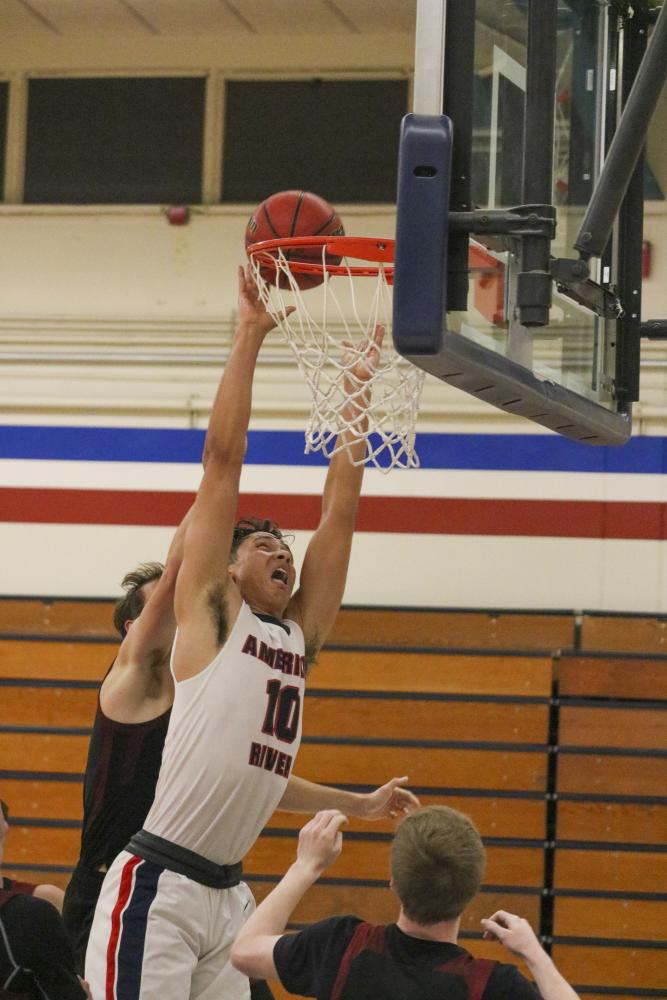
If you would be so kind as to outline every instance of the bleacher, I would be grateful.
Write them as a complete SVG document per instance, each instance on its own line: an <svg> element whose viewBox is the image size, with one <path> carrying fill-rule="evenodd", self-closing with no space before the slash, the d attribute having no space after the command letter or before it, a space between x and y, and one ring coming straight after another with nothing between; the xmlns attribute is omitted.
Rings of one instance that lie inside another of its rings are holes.
<svg viewBox="0 0 667 1000"><path fill-rule="evenodd" d="M310 680L304 711L304 736L295 771L305 778L364 791L404 773L423 802L449 804L472 815L489 849L483 892L464 917L462 941L478 955L508 959L500 946L481 941L479 919L501 906L526 916L540 932L564 975L586 998L665 996L667 960L660 946L667 923L666 847L667 811L667 619L636 615L345 608ZM65 885L78 853L82 799L81 784L98 684L116 652L109 601L12 599L0 599L0 793L11 804L13 823L7 846L5 873ZM376 922L394 919L395 905L387 883L391 824L351 821L341 859L307 895L294 916L294 927L332 914L356 912ZM303 817L278 812L245 861L246 877L260 900L290 864Z"/></svg>

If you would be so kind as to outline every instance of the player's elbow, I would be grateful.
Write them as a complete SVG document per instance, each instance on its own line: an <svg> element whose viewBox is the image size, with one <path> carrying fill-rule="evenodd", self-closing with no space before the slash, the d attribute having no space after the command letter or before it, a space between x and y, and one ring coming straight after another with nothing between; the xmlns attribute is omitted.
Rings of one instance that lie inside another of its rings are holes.
<svg viewBox="0 0 667 1000"><path fill-rule="evenodd" d="M208 447L205 455L204 466L207 475L217 475L228 469L242 466L246 450L245 436L241 442L233 441L213 440Z"/></svg>
<svg viewBox="0 0 667 1000"><path fill-rule="evenodd" d="M234 967L243 974L250 977L255 975L253 962L254 954L252 948L247 945L242 934L235 942L232 948L231 955L231 962Z"/></svg>

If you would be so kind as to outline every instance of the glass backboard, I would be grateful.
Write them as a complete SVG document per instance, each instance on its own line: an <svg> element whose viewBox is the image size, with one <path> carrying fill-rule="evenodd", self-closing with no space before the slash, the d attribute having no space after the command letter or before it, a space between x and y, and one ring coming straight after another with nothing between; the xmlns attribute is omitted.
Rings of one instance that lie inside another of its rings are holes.
<svg viewBox="0 0 667 1000"><path fill-rule="evenodd" d="M518 321L517 276L521 268L519 243L473 233L470 238L467 302L448 303L440 360L415 361L437 376L492 402L575 438L596 443L622 443L630 434L630 406L618 389L616 378L618 322L609 315L601 316L554 285L547 326L524 326ZM623 25L608 4L576 0L557 0L554 23L556 72L553 92L553 179L548 196L556 211L556 234L551 246L552 257L575 258L573 246L620 113ZM452 197L451 209L508 210L526 202L522 176L526 143L524 116L530 59L529 45L534 45L535 29L531 30L528 0L470 0L468 28L474 32L469 102L472 131L470 170L470 206L457 205ZM419 115L438 115L443 105L437 89L444 86L444 109L448 114L446 61L451 45L451 8L463 8L452 0L418 0L414 111ZM590 278L615 295L621 247L618 224L601 259L591 258ZM401 227L407 225L399 180L396 299L401 310ZM465 143L465 128L460 129L461 101L457 96L459 125L452 112L455 174L457 136ZM479 378L488 362L491 379Z"/></svg>

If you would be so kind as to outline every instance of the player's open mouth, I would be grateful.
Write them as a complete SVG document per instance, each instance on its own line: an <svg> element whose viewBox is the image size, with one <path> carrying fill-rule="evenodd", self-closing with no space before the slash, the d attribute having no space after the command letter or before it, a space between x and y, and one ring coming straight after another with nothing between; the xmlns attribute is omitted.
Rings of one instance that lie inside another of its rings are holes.
<svg viewBox="0 0 667 1000"><path fill-rule="evenodd" d="M288 575L286 571L282 569L276 569L272 574L272 580L278 580L286 585L288 584Z"/></svg>

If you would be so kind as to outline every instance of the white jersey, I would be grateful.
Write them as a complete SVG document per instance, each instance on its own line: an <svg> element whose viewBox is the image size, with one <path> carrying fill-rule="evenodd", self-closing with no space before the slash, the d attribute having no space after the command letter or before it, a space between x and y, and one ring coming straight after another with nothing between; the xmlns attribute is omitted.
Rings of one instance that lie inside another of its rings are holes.
<svg viewBox="0 0 667 1000"><path fill-rule="evenodd" d="M218 865L239 862L254 843L282 797L301 739L301 713L305 682L305 650L302 629L294 621L284 621L284 626L256 617L244 601L227 640L212 662L198 675L176 683L175 696L154 801L144 824L144 830L200 854Z"/></svg>

